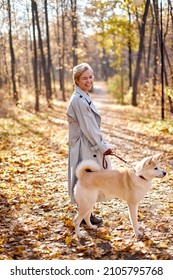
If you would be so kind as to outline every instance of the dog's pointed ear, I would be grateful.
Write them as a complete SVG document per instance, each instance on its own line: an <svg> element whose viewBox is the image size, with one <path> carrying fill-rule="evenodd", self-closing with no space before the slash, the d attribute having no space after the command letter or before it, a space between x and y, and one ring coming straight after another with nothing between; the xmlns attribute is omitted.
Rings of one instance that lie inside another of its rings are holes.
<svg viewBox="0 0 173 280"><path fill-rule="evenodd" d="M139 168L140 166L140 169L144 167L146 167L151 164L152 160L152 156L147 157L143 158L140 162L136 164L136 168Z"/></svg>
<svg viewBox="0 0 173 280"><path fill-rule="evenodd" d="M161 153L159 153L157 154L152 157L154 161L158 162L159 161L160 161L163 154Z"/></svg>
<svg viewBox="0 0 173 280"><path fill-rule="evenodd" d="M147 158L144 164L145 166L146 164L146 166L151 164L153 160L153 159L152 155L151 157Z"/></svg>

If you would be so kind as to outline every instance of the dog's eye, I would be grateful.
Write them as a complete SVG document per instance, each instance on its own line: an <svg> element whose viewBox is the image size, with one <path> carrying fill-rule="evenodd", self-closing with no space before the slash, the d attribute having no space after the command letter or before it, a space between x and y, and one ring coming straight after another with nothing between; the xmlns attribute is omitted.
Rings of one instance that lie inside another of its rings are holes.
<svg viewBox="0 0 173 280"><path fill-rule="evenodd" d="M156 168L155 166L154 170L158 170L157 166Z"/></svg>

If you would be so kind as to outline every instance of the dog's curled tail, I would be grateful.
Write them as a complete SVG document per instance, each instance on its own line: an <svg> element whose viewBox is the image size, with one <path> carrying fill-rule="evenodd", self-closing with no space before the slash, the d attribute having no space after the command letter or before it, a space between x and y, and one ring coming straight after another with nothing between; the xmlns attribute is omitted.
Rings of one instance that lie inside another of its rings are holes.
<svg viewBox="0 0 173 280"><path fill-rule="evenodd" d="M101 170L101 166L95 161L91 159L92 160L85 160L79 163L79 164L76 169L76 174L77 178L80 178L83 174L85 172L90 172L99 171Z"/></svg>

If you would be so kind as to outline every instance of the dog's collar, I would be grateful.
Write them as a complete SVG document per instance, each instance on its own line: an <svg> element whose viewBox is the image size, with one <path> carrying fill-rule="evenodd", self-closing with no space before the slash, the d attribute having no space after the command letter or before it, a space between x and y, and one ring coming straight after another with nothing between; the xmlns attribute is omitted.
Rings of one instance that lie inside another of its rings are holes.
<svg viewBox="0 0 173 280"><path fill-rule="evenodd" d="M140 175L139 177L142 179L147 181L147 180L144 176Z"/></svg>

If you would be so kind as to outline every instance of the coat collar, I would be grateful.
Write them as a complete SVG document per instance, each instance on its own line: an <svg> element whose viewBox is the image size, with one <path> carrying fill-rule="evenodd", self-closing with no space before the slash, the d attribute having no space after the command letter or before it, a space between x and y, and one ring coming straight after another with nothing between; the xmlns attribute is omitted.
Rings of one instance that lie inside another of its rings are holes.
<svg viewBox="0 0 173 280"><path fill-rule="evenodd" d="M86 100L87 98L88 103L91 102L92 102L92 101L89 95L80 88L81 87L75 86L75 92L73 93L80 95L82 95Z"/></svg>
<svg viewBox="0 0 173 280"><path fill-rule="evenodd" d="M78 96L82 95L82 97L84 97L92 110L98 115L100 116L95 106L92 101L91 97L79 87L77 86L75 86L74 93L76 95L80 95Z"/></svg>

